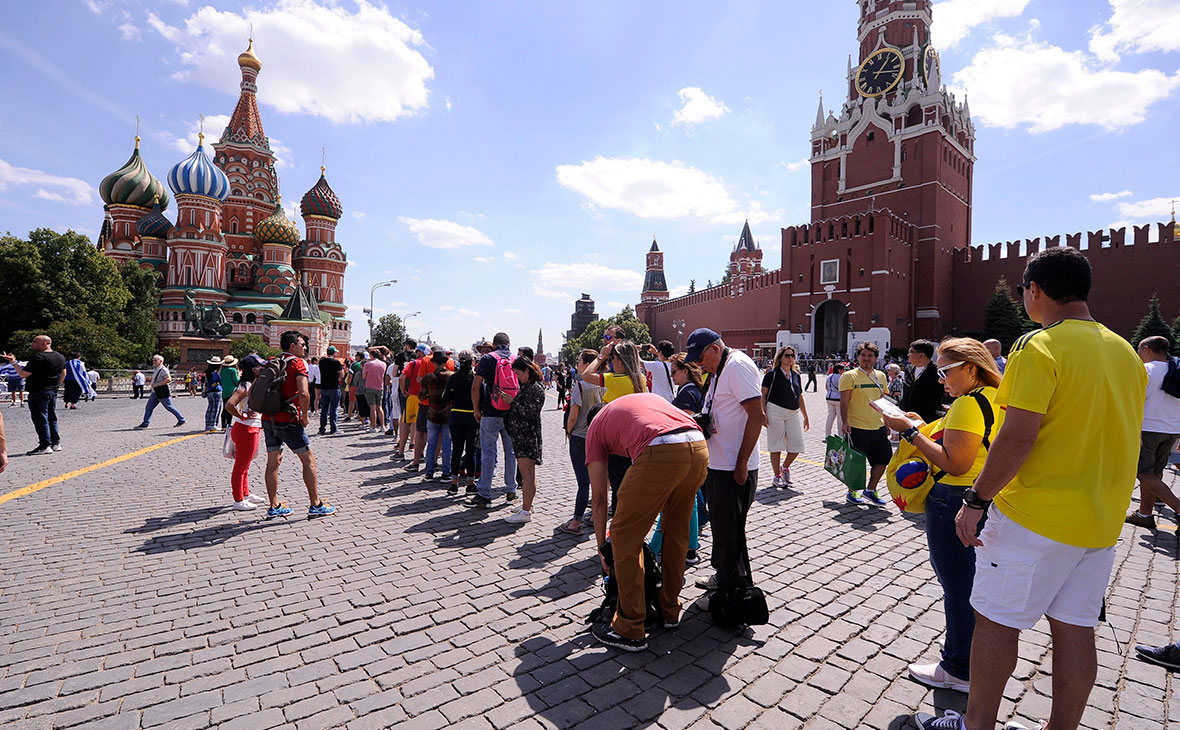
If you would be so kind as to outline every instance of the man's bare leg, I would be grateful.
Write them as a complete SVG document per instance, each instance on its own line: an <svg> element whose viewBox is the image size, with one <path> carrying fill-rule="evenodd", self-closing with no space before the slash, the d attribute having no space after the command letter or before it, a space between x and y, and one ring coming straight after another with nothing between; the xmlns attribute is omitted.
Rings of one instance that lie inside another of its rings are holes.
<svg viewBox="0 0 1180 730"><path fill-rule="evenodd" d="M1096 678L1097 664L1094 628L1068 624L1049 617L1052 640L1053 662L1052 687L1052 712L1044 730L1077 730Z"/></svg>
<svg viewBox="0 0 1180 730"><path fill-rule="evenodd" d="M970 660L971 684L965 721L968 730L994 730L1004 689L1016 666L1018 655L1019 630L998 624L975 612L976 620Z"/></svg>

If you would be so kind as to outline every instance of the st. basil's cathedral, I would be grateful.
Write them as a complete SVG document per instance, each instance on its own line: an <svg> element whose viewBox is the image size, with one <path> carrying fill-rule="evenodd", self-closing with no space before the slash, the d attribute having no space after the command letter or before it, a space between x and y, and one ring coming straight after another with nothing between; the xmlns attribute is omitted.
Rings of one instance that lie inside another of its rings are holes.
<svg viewBox="0 0 1180 730"><path fill-rule="evenodd" d="M182 363L194 363L224 352L224 346L186 336L186 293L192 291L196 306L220 305L231 328L230 339L256 333L276 348L282 332L293 328L310 336L310 355L323 355L329 343L345 353L350 348L351 323L344 318L344 276L348 258L334 237L343 208L321 169L321 177L300 199L305 237L283 211L274 156L264 132L256 97L261 62L251 47L237 57L242 76L239 101L210 158L203 146L203 132L193 153L172 167L166 179L177 205L174 222L164 215L171 201L163 183L150 173L141 155L138 135L129 161L102 181L100 191L106 213L98 244L103 253L119 262L132 261L159 272L162 287L157 313L158 347L180 346Z"/></svg>

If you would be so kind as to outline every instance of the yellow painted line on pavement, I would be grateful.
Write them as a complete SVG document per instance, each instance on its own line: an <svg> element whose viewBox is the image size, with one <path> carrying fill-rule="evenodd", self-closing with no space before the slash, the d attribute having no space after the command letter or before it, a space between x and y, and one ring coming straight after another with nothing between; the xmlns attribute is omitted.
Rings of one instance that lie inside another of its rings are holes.
<svg viewBox="0 0 1180 730"><path fill-rule="evenodd" d="M204 435L204 433L196 433L172 439L92 465L41 481L7 493L0 496L0 504L35 492L47 487L55 485L90 472L132 459L158 449Z"/></svg>

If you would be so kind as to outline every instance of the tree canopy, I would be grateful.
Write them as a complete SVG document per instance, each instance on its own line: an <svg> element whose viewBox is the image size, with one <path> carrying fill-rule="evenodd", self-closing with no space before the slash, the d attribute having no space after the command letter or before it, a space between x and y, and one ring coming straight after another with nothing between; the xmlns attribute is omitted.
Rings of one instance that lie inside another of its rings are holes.
<svg viewBox="0 0 1180 730"><path fill-rule="evenodd" d="M401 317L396 314L387 314L380 318L373 331L371 346L382 345L388 348L394 353L400 352L407 336L405 327Z"/></svg>
<svg viewBox="0 0 1180 730"><path fill-rule="evenodd" d="M592 321L581 335L566 342L561 351L560 358L562 362L573 362L582 349L600 350L603 344L602 337L608 327L619 326L627 338L638 345L651 342L650 332L647 326L638 320L632 307L628 305L617 314L609 318Z"/></svg>
<svg viewBox="0 0 1180 730"><path fill-rule="evenodd" d="M1174 342L1172 338L1172 330L1161 315L1158 296L1154 293L1149 303L1149 310L1138 325L1131 339L1131 344L1137 348L1142 339L1152 336L1162 336Z"/></svg>
<svg viewBox="0 0 1180 730"><path fill-rule="evenodd" d="M232 341L230 348L231 355L240 360L253 352L257 352L261 356L268 359L280 355L280 350L270 346L261 335L250 333Z"/></svg>
<svg viewBox="0 0 1180 730"><path fill-rule="evenodd" d="M1002 352L1008 352L1013 343L1019 338L1023 330L1023 307L1012 298L1006 278L1001 276L996 285L994 293L985 310L984 339L994 338L1001 342Z"/></svg>
<svg viewBox="0 0 1180 730"><path fill-rule="evenodd" d="M60 233L44 228L32 231L26 240L8 234L0 237L0 288L9 300L21 304L10 308L0 322L1 349L14 352L23 359L30 355L32 336L46 333L54 340L54 348L68 355L78 352L90 367L111 368L147 363L155 349L156 333L157 272L128 263L121 266L99 252L86 236L72 231Z"/></svg>

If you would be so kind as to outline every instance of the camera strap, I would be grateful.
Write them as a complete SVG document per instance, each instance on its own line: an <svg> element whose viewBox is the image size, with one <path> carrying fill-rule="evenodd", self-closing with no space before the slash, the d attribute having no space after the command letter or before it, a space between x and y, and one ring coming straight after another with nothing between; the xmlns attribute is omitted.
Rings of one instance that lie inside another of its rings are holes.
<svg viewBox="0 0 1180 730"><path fill-rule="evenodd" d="M715 397L717 382L721 375L730 353L730 349L727 347L723 349L721 361L718 366L717 372L713 374L707 387L708 395L706 404L703 412L711 414L712 410L713 401Z"/></svg>

